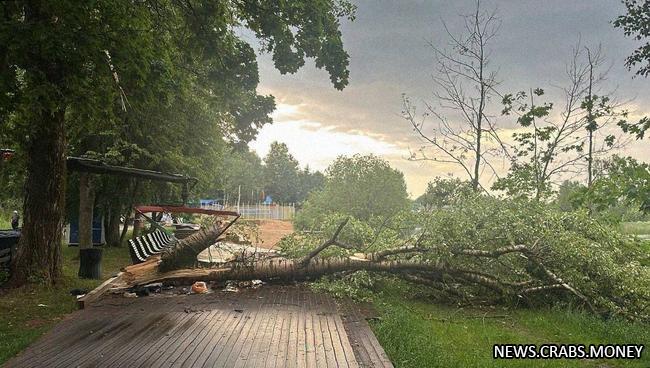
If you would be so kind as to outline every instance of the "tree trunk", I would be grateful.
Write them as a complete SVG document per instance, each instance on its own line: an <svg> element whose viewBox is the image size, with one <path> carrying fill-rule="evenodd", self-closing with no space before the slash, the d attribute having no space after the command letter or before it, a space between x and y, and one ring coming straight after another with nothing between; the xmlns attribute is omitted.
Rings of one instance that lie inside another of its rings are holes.
<svg viewBox="0 0 650 368"><path fill-rule="evenodd" d="M116 201L117 204L113 204L109 205L108 212L105 218L106 242L107 246L117 247L121 246L121 237L119 223L120 225L121 208L120 210L119 202Z"/></svg>
<svg viewBox="0 0 650 368"><path fill-rule="evenodd" d="M166 271L195 265L197 262L197 256L200 252L214 244L215 244L220 235L224 233L239 217L228 223L221 222L214 225L209 228L201 230L187 237L180 240L172 247L167 250L162 254L160 268L162 272Z"/></svg>
<svg viewBox="0 0 650 368"><path fill-rule="evenodd" d="M94 198L94 192L92 186L92 180L89 173L82 172L80 175L79 186L79 214L78 218L79 240L79 248L80 250L92 248L93 244L92 233Z"/></svg>
<svg viewBox="0 0 650 368"><path fill-rule="evenodd" d="M590 188L592 187L593 177L593 134L596 128L596 122L594 121L593 110L593 97L592 93L593 81L593 64L591 60L591 54L588 48L587 50L590 64L589 75L588 95L587 114L588 145L588 157L587 155L588 167L587 169L588 173L588 182L587 187Z"/></svg>
<svg viewBox="0 0 650 368"><path fill-rule="evenodd" d="M46 284L54 284L61 277L61 245L62 225L65 197L66 164L65 157L65 108L54 111L44 110L37 114L37 120L32 123L27 152L27 177L25 183L25 191L22 234L18 246L16 257L12 265L11 286L19 286L29 282L40 282Z"/></svg>
<svg viewBox="0 0 650 368"><path fill-rule="evenodd" d="M101 248L93 248L93 233L92 228L95 197L91 174L85 172L80 174L79 193L80 191L79 200L79 242L80 260L78 276L82 278L101 279Z"/></svg>
<svg viewBox="0 0 650 368"><path fill-rule="evenodd" d="M124 225L120 237L120 244L124 243L128 230L129 222L130 222L136 197L140 182L136 179L133 185L133 189L130 198L128 206L124 215Z"/></svg>

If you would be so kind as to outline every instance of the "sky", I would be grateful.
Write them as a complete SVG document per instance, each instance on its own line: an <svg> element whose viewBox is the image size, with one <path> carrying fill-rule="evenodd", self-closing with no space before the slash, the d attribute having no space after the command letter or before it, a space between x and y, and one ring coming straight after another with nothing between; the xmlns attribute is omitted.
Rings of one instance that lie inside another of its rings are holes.
<svg viewBox="0 0 650 368"><path fill-rule="evenodd" d="M350 83L342 92L334 89L326 72L315 67L311 60L295 74L282 75L274 68L270 55L258 53L260 76L259 93L275 95L277 109L273 115L274 123L263 127L250 147L263 157L273 141L284 142L301 165L323 171L337 156L372 153L387 159L391 165L404 173L410 195L415 198L425 190L427 182L438 176L464 177L460 168L449 164L408 160L410 153L422 146L402 114L402 94L406 95L417 104L435 102L432 76L436 73L434 54L429 44L444 48L448 41L444 23L454 35L460 31L460 15L474 12L476 1L399 0L355 0L358 8L354 22L343 20L341 26L344 46L350 57ZM611 21L625 10L619 0L483 0L480 7L487 11L495 10L501 24L498 35L489 46L492 52L491 67L497 74L499 92L504 93L540 87L545 89L550 99L559 96L558 86L566 85L565 68L577 43L594 48L601 44L609 72L602 90L613 91L634 119L650 113L650 80L636 76L624 66L625 57L638 45L612 26ZM647 140L633 142L620 153L650 162L650 145ZM500 136L511 137L513 126L504 120ZM504 158L497 170L506 173L508 164Z"/></svg>

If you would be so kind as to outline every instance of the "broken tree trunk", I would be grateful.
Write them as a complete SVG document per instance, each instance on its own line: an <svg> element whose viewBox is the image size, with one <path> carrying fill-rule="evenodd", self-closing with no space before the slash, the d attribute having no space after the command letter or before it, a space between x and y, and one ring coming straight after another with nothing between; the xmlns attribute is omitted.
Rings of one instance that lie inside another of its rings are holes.
<svg viewBox="0 0 650 368"><path fill-rule="evenodd" d="M219 236L225 232L239 217L235 217L231 222L224 222L220 221L208 228L199 230L199 231L185 238L178 240L176 244L168 249L162 254L159 266L160 271L164 272L185 267L190 267L196 265L197 261L197 255L207 248L216 243Z"/></svg>

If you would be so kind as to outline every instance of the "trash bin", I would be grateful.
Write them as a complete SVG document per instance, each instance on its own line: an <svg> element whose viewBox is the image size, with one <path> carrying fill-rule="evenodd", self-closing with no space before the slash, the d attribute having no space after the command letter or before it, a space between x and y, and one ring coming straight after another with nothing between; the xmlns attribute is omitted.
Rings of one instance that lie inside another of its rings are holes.
<svg viewBox="0 0 650 368"><path fill-rule="evenodd" d="M94 279L101 279L101 274L102 248L98 247L95 247L87 249L80 249L79 255L80 257L80 264L78 276L81 278Z"/></svg>

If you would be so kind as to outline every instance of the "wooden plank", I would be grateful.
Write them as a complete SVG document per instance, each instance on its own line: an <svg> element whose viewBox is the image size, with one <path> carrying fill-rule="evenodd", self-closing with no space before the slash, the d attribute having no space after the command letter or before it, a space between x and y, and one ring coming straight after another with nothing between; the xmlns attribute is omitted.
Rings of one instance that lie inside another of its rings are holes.
<svg viewBox="0 0 650 368"><path fill-rule="evenodd" d="M199 326L198 332L194 334L188 344L186 344L184 348L179 350L178 356L175 358L170 358L169 362L174 366L187 367L192 367L193 362L197 359L199 354L203 349L198 350L205 340L209 341L211 329L214 325L221 327L219 316L226 310L220 308L216 308L209 311L204 323L203 326Z"/></svg>
<svg viewBox="0 0 650 368"><path fill-rule="evenodd" d="M323 335L320 317L318 314L319 309L316 303L317 296L314 294L309 294L309 304L312 309L312 315L313 329L315 349L316 359L316 367L328 366L328 361L327 356L325 348L325 343L323 339ZM333 363L335 362L331 362L332 366L334 366Z"/></svg>
<svg viewBox="0 0 650 368"><path fill-rule="evenodd" d="M149 297L132 299L106 295L95 302L91 308L79 311L59 325L19 356L6 363L6 367L154 367L278 367L392 367L370 328L358 311L348 312L345 306L337 306L331 297L323 294L319 295L300 287L265 286L258 290L243 290L239 293L216 292L204 295L154 295ZM189 307L195 311L184 312ZM233 310L242 309L242 314Z"/></svg>
<svg viewBox="0 0 650 368"><path fill-rule="evenodd" d="M133 310L128 316L129 317L122 326L118 325L111 327L117 334L108 334L94 333L95 339L88 339L86 344L80 345L77 352L71 353L69 359L59 366L66 367L74 365L85 367L112 366L110 365L103 365L109 358L116 357L120 359L126 358L121 354L121 350L131 348L140 345L146 335L152 332L158 324L167 314L168 306L163 303L156 303L153 298L143 298L134 300L137 309ZM91 354L87 353L90 351L94 352ZM88 312L92 313L92 309Z"/></svg>
<svg viewBox="0 0 650 368"><path fill-rule="evenodd" d="M327 362L330 366L335 367L339 365L334 349L327 321L327 315L332 312L327 310L326 305L322 294L316 294L316 299L318 302L319 307L319 311L317 315L319 319L320 323L323 343L326 356Z"/></svg>
<svg viewBox="0 0 650 368"><path fill-rule="evenodd" d="M259 322L258 318L263 312L263 304L249 299L244 308L251 311L251 316L245 317L244 323L244 327L233 344L232 348L223 364L224 367L233 367L240 358L247 359L249 353L251 343L255 333L254 329L258 328ZM251 298L255 298L252 294Z"/></svg>
<svg viewBox="0 0 650 368"><path fill-rule="evenodd" d="M267 297L265 303L265 318L267 321L263 332L257 334L254 340L251 354L248 360L253 362L252 365L255 368L260 368L265 367L271 347L272 337L275 331L277 321L281 312L277 306L279 299L282 294L276 291L272 292L273 293L266 292Z"/></svg>
<svg viewBox="0 0 650 368"><path fill-rule="evenodd" d="M278 314L270 345L267 354L264 367L268 368L271 367L276 367L278 363L278 353L281 344L281 340L283 335L287 317L286 309L287 295L287 290L282 290L279 300L275 307L278 309Z"/></svg>
<svg viewBox="0 0 650 368"><path fill-rule="evenodd" d="M180 365L184 367L194 367L202 365L205 359L200 359L204 356L206 349L210 348L209 344L212 340L213 337L221 332L231 316L231 312L229 309L221 307L218 314L211 319L205 329L204 334L193 350Z"/></svg>
<svg viewBox="0 0 650 368"><path fill-rule="evenodd" d="M307 365L306 356L307 358L306 336L305 331L305 317L307 313L305 305L305 294L303 290L298 290L296 293L297 303L299 307L296 320L296 368L305 368Z"/></svg>
<svg viewBox="0 0 650 368"><path fill-rule="evenodd" d="M162 365L169 361L171 357L175 354L177 350L182 349L187 340L193 336L196 329L203 326L203 321L209 313L203 312L189 312L192 314L188 320L180 327L180 334L177 334L174 339L170 339L169 344L164 347L158 354L149 356L149 358L139 366L148 367L154 367Z"/></svg>
<svg viewBox="0 0 650 368"><path fill-rule="evenodd" d="M216 349L223 349L224 347L222 342L230 336L232 328L235 325L240 321L236 318L234 318L236 312L231 308L227 308L222 321L221 320L220 328L207 339L207 343L203 351L197 357L194 363L194 367L211 367L207 361Z"/></svg>
<svg viewBox="0 0 650 368"><path fill-rule="evenodd" d="M339 304L339 310L343 317L343 324L351 342L356 359L362 367L383 367L392 368L393 366L364 317L357 307L348 301Z"/></svg>
<svg viewBox="0 0 650 368"><path fill-rule="evenodd" d="M50 355L50 359L40 362L41 366L54 367L63 367L68 366L78 361L80 366L83 361L90 359L95 355L89 357L87 353L91 348L98 356L113 340L102 337L115 335L120 336L126 335L129 332L133 322L130 318L126 318L123 323L109 324L103 329L92 329L78 328L78 337L69 345L64 348L61 346Z"/></svg>
<svg viewBox="0 0 650 368"><path fill-rule="evenodd" d="M176 311L172 310L170 314L175 323L174 327L167 333L163 335L153 344L151 344L142 350L140 356L136 357L131 364L134 367L141 367L149 357L155 355L160 354L160 352L165 350L166 347L171 345L175 340L175 336L178 332L182 333L183 326L187 326L189 324L188 320L195 315L192 313L186 313L183 311Z"/></svg>
<svg viewBox="0 0 650 368"><path fill-rule="evenodd" d="M163 336L170 329L174 326L174 321L170 319L167 313L163 313L157 312L156 314L144 318L153 318L153 323L149 324L143 328L142 332L135 335L135 339L127 339L122 343L117 343L107 353L103 354L103 358L97 361L88 363L89 366L98 367L112 367L129 365L147 348ZM112 339L116 342L120 340Z"/></svg>
<svg viewBox="0 0 650 368"><path fill-rule="evenodd" d="M289 321L286 334L286 345L283 345L284 359L284 367L291 368L297 367L297 326L297 321L300 310L298 303L300 291L298 290L292 290L289 295L287 306L287 311L289 314Z"/></svg>
<svg viewBox="0 0 650 368"><path fill-rule="evenodd" d="M284 311L283 316L283 321L277 346L275 350L275 367L286 367L288 359L287 356L288 351L287 351L289 339L291 321L292 319L291 303L293 292L290 290L286 290L285 294L284 303L280 309Z"/></svg>
<svg viewBox="0 0 650 368"><path fill-rule="evenodd" d="M267 301L268 295L261 290L254 295L259 305L256 315L256 320L252 322L252 327L243 344L243 346L233 365L234 368L239 368L248 366L249 362L255 362L254 357L256 354L255 350L257 346L256 342L258 342L258 336L266 331L269 320L269 314L270 306L267 305Z"/></svg>
<svg viewBox="0 0 650 368"><path fill-rule="evenodd" d="M101 358L106 354L110 354L110 351L118 342L127 340L130 335L135 331L143 330L149 321L140 318L135 320L129 317L123 324L110 325L110 329L116 333L104 335L101 331L94 331L90 333L87 331L80 331L82 339L77 343L66 349L62 349L53 355L51 360L43 362L43 366L52 367L68 367L72 365L79 366L87 366L86 362L92 363ZM87 354L90 350L94 354ZM106 339L105 336L111 336Z"/></svg>
<svg viewBox="0 0 650 368"><path fill-rule="evenodd" d="M88 334L84 335L83 332L88 332L88 330L96 327L103 332L107 331L101 329L97 321L86 318L77 314L78 318L68 323L59 324L54 330L43 339L43 343L39 343L28 351L19 356L20 363L15 366L30 366L34 367L41 366L50 366L46 362L59 354L65 354L69 355L78 343L89 336ZM52 361L56 364L56 359Z"/></svg>
<svg viewBox="0 0 650 368"><path fill-rule="evenodd" d="M232 309L243 310L243 312L235 312L234 318L237 319L237 323L231 329L229 335L223 344L223 348L218 351L213 351L204 365L210 367L223 367L228 356L232 350L235 343L246 325L248 320L251 316L251 308L245 308L245 305L238 304Z"/></svg>
<svg viewBox="0 0 650 368"><path fill-rule="evenodd" d="M182 361L185 354L193 349L193 342L196 341L196 336L205 329L210 317L213 316L216 310L212 310L196 312L199 316L183 335L181 339L177 339L168 353L160 356L157 360L152 363L151 367L157 367L165 365L168 366L177 366L176 363L179 359Z"/></svg>
<svg viewBox="0 0 650 368"><path fill-rule="evenodd" d="M304 318L305 320L305 340L306 364L307 368L317 368L317 350L314 333L313 311L310 302L310 294L305 294L303 304L304 302L305 314Z"/></svg>
<svg viewBox="0 0 650 368"><path fill-rule="evenodd" d="M332 320L334 324L333 328L336 333L335 339L341 346L342 351L349 366L354 367L358 367L358 364L346 330L344 326L340 315L338 312L338 308L336 302L333 298L327 298L328 305L330 310L336 313L332 313Z"/></svg>
<svg viewBox="0 0 650 368"><path fill-rule="evenodd" d="M77 299L77 305L79 309L83 309L89 305L94 301L100 298L104 293L110 289L114 282L119 282L124 272L119 272L117 275L105 281L99 286L80 298Z"/></svg>
<svg viewBox="0 0 650 368"><path fill-rule="evenodd" d="M324 316L326 322L327 328L326 335L329 335L329 343L331 343L332 348L332 352L336 361L337 367L349 367L349 365L344 352L342 346L338 341L338 331L336 331L335 323L332 318L332 314L327 312Z"/></svg>

